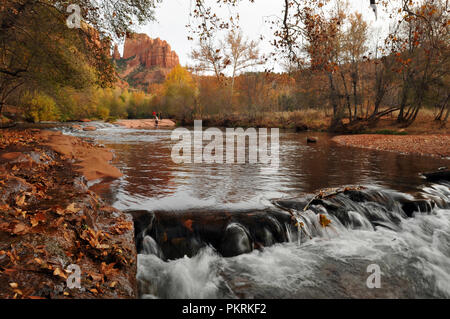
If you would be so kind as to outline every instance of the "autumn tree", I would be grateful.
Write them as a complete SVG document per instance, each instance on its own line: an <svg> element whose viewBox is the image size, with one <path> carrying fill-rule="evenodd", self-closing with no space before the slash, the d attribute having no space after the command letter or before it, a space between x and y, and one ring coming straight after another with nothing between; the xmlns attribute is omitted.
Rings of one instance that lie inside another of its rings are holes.
<svg viewBox="0 0 450 319"><path fill-rule="evenodd" d="M231 30L227 35L225 42L225 52L224 63L226 66L230 65L231 69L231 76L230 93L231 99L233 98L235 81L236 75L252 67L262 64L258 47L258 43L245 38L242 32L240 31Z"/></svg>
<svg viewBox="0 0 450 319"><path fill-rule="evenodd" d="M162 103L166 112L173 116L175 116L183 122L192 120L196 110L198 91L194 81L190 73L180 65L178 65L168 74L164 83L164 97Z"/></svg>
<svg viewBox="0 0 450 319"><path fill-rule="evenodd" d="M368 25L363 19L361 13L354 13L349 15L348 20L349 26L344 35L343 44L344 63L346 63L350 69L351 87L353 102L353 115L350 107L349 112L349 117L350 121L358 119L358 105L362 103L362 98L358 97L362 94L358 90L360 79L360 66L367 56ZM349 101L350 99L347 94L347 101L349 107L350 105Z"/></svg>
<svg viewBox="0 0 450 319"><path fill-rule="evenodd" d="M97 84L103 86L108 85L114 81L115 76L114 70L109 60L109 39L113 36L122 36L131 29L133 25L132 21L143 22L154 17L152 9L155 5L155 1L151 0L118 1L108 0L100 2L91 0L56 1L42 0L10 0L1 2L0 9L0 112L14 92L25 87L29 90L41 88L47 90L65 86L73 87L77 89ZM66 11L69 4L79 5L85 22L81 29L69 29L65 23L68 15Z"/></svg>
<svg viewBox="0 0 450 319"><path fill-rule="evenodd" d="M212 39L208 38L209 39L200 39L199 41L198 48L194 49L191 53L191 57L196 63L195 68L202 72L213 72L219 82L224 75L224 70L226 67L223 60L224 58L222 50L224 50L219 45L214 43Z"/></svg>
<svg viewBox="0 0 450 319"><path fill-rule="evenodd" d="M394 47L397 64L396 69L402 77L402 89L398 121L406 126L411 124L416 118L420 110L431 97L433 87L441 88L437 98L442 100L443 106L448 100L448 80L450 56L450 39L448 29L448 2L430 0L428 1L412 1L405 3L403 9L405 13L397 31L391 38Z"/></svg>
<svg viewBox="0 0 450 319"><path fill-rule="evenodd" d="M245 38L242 31L230 30L226 35L225 39L218 41L214 44L213 39L208 38L200 40L198 48L194 49L190 56L198 63L196 68L205 71L209 71L214 73L218 82L229 85L230 91L230 103L233 104L235 81L236 77L241 73L249 69L262 63L258 47L258 43ZM225 78L225 73L229 73L229 77Z"/></svg>

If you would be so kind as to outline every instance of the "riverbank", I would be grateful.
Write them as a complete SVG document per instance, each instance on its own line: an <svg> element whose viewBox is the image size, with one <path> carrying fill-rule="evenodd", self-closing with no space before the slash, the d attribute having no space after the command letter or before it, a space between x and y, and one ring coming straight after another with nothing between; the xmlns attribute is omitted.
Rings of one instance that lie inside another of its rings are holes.
<svg viewBox="0 0 450 319"><path fill-rule="evenodd" d="M450 157L450 134L411 135L393 135L371 134L360 134L358 135L342 135L333 137L333 141L341 145L355 147L378 150L396 152L405 154L433 156L437 157L446 158Z"/></svg>
<svg viewBox="0 0 450 319"><path fill-rule="evenodd" d="M108 163L112 158L112 153L108 150L75 137L65 136L60 133L34 129L26 130L0 130L0 298L29 298L33 299L48 298L54 299L65 298L87 299L94 298L136 298L136 253L132 218L128 215L104 204L100 197L88 189L87 181L118 178L122 173ZM78 265L81 271L81 289L67 287L67 278L72 274L67 270L70 265Z"/></svg>

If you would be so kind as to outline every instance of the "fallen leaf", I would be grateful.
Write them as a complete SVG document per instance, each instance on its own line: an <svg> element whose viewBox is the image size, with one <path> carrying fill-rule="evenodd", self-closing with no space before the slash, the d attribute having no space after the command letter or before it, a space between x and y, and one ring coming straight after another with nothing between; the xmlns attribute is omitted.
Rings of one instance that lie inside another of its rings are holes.
<svg viewBox="0 0 450 319"><path fill-rule="evenodd" d="M10 283L9 282L10 287L14 289L18 288L18 284L14 282Z"/></svg>
<svg viewBox="0 0 450 319"><path fill-rule="evenodd" d="M184 226L190 230L192 232L193 232L193 228L192 227L193 221L190 219L189 219L184 222Z"/></svg>
<svg viewBox="0 0 450 319"><path fill-rule="evenodd" d="M58 276L62 278L67 279L67 277L65 273L59 268L56 268L53 273L53 275Z"/></svg>
<svg viewBox="0 0 450 319"><path fill-rule="evenodd" d="M103 262L101 264L101 272L106 276L118 274L119 270L115 268L114 269L115 263L105 264L107 263Z"/></svg>
<svg viewBox="0 0 450 319"><path fill-rule="evenodd" d="M75 208L75 203L71 203L71 204L67 206L66 211L70 213L76 213L81 209L79 208Z"/></svg>
<svg viewBox="0 0 450 319"><path fill-rule="evenodd" d="M32 227L36 227L39 223L40 222L46 221L46 219L45 215L41 212L40 212L36 214L31 218L31 223Z"/></svg>
<svg viewBox="0 0 450 319"><path fill-rule="evenodd" d="M102 282L104 277L102 274L90 273L89 275L92 279L94 281L98 281Z"/></svg>
<svg viewBox="0 0 450 319"><path fill-rule="evenodd" d="M319 221L322 227L328 227L328 226L331 222L330 218L329 220L325 215L321 214L319 214Z"/></svg>
<svg viewBox="0 0 450 319"><path fill-rule="evenodd" d="M28 230L28 228L25 224L21 223L19 223L15 225L13 229L13 233L17 235L25 234Z"/></svg>
<svg viewBox="0 0 450 319"><path fill-rule="evenodd" d="M16 294L23 295L22 291L19 289L15 289L13 290Z"/></svg>
<svg viewBox="0 0 450 319"><path fill-rule="evenodd" d="M15 200L16 201L16 205L20 207L24 205L25 201L25 195L21 195L23 196L17 196Z"/></svg>
<svg viewBox="0 0 450 319"><path fill-rule="evenodd" d="M10 268L6 269L2 272L5 274L10 275L17 271L17 270L13 268Z"/></svg>

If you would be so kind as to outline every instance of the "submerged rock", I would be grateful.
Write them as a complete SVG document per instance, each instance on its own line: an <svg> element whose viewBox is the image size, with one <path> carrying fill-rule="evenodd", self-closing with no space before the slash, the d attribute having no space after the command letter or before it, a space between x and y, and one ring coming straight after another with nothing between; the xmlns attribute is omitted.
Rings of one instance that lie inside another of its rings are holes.
<svg viewBox="0 0 450 319"><path fill-rule="evenodd" d="M308 136L307 139L307 143L317 143L318 141L318 137L312 136Z"/></svg>
<svg viewBox="0 0 450 319"><path fill-rule="evenodd" d="M87 126L83 128L83 131L96 131L97 129L96 127L92 126Z"/></svg>

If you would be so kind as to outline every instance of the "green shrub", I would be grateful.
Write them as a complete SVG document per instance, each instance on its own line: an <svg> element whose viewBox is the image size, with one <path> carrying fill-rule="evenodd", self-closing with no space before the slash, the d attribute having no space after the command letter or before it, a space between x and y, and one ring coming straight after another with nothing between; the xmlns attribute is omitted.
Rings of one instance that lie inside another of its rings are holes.
<svg viewBox="0 0 450 319"><path fill-rule="evenodd" d="M110 111L107 107L103 106L99 106L97 109L97 116L103 120L109 119Z"/></svg>
<svg viewBox="0 0 450 319"><path fill-rule="evenodd" d="M35 123L45 121L60 121L60 112L53 98L47 95L42 93L35 92L26 94L23 99L24 114L26 120Z"/></svg>

